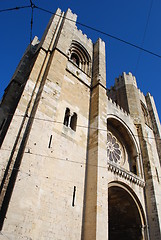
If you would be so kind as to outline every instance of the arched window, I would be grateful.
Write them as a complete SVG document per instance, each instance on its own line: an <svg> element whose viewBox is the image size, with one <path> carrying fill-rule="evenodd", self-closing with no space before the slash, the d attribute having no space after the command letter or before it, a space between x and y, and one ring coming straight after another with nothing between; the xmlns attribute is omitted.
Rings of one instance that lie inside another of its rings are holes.
<svg viewBox="0 0 161 240"><path fill-rule="evenodd" d="M72 53L71 58L71 59L79 68L79 57L74 53Z"/></svg>
<svg viewBox="0 0 161 240"><path fill-rule="evenodd" d="M138 147L135 138L134 138L132 133L128 128L125 123L124 123L119 119L115 118L112 116L108 118L107 127L107 159L110 163L111 164L115 164L122 168L126 169L127 171L131 172L136 175L141 176L141 171L140 158L138 152Z"/></svg>
<svg viewBox="0 0 161 240"><path fill-rule="evenodd" d="M72 114L70 113L70 109L68 108L66 108L64 119L64 120L63 124L67 127L71 128L73 131L76 131L77 119L77 114L75 112Z"/></svg>
<svg viewBox="0 0 161 240"><path fill-rule="evenodd" d="M73 40L69 50L70 55L69 58L73 63L77 65L80 69L86 73L86 74L91 75L91 58L88 52L84 47L83 45L82 45L78 42Z"/></svg>
<svg viewBox="0 0 161 240"><path fill-rule="evenodd" d="M64 119L64 125L68 127L69 123L70 111L70 109L68 108L66 108Z"/></svg>
<svg viewBox="0 0 161 240"><path fill-rule="evenodd" d="M76 113L72 113L74 114L71 116L70 126L72 130L76 131L77 118L77 114Z"/></svg>

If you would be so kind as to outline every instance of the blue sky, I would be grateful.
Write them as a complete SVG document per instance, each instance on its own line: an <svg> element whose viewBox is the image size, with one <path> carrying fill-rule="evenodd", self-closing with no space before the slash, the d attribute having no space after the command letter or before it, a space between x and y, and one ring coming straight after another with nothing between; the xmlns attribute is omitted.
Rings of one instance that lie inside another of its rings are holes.
<svg viewBox="0 0 161 240"><path fill-rule="evenodd" d="M75 0L62 1L46 0L33 0L34 4L49 10L55 12L58 7L65 11L69 8L78 15L78 22L85 24L140 46L141 47L149 13L150 6L152 5L151 11L145 36L143 48L144 48L161 55L161 13L161 1L159 0L101 0L98 1L84 0L79 1ZM136 77L138 86L145 95L149 91L154 97L160 118L161 116L161 59L132 47L99 33L93 31L81 26L77 25L79 29L81 29L94 42L100 37L105 41L106 45L107 79L107 87L114 85L114 79L124 72L132 72ZM0 45L0 51L1 55L0 62L0 98L2 97L4 90L8 84L30 40L30 28L31 8L20 10L0 13L0 28L1 32ZM51 15L34 8L33 34L33 38L36 34L40 40ZM31 1L27 0L0 0L0 9L10 8L18 6L29 5ZM140 54L140 60L138 60Z"/></svg>

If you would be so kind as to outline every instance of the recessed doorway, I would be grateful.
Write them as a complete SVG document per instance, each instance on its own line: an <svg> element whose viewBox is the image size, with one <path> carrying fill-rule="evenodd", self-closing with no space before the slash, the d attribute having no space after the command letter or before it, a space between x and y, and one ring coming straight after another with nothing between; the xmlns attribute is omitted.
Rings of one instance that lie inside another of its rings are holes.
<svg viewBox="0 0 161 240"><path fill-rule="evenodd" d="M111 186L110 188L109 186L108 200L109 206L108 204L109 218L109 240L142 240L144 239L142 233L142 224L140 215L138 207L136 203L130 194L124 188L117 186Z"/></svg>

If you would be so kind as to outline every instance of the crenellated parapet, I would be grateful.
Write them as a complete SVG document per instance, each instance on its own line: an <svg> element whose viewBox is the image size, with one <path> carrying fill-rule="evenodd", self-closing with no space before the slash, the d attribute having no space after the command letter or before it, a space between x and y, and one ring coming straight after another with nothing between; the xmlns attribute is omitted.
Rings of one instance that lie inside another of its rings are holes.
<svg viewBox="0 0 161 240"><path fill-rule="evenodd" d="M115 87L116 89L123 86L124 85L128 84L132 84L133 85L137 88L137 85L135 75L134 77L130 71L128 74L124 72L123 71L122 75L121 75L117 78L115 80Z"/></svg>
<svg viewBox="0 0 161 240"><path fill-rule="evenodd" d="M91 45L89 44L93 44L92 40L91 39L87 37L88 36L81 31L83 30L78 29L76 25L75 30L76 31L74 31L76 36L73 37L78 37L76 38L81 39L79 40L85 43Z"/></svg>
<svg viewBox="0 0 161 240"><path fill-rule="evenodd" d="M119 105L114 101L113 100L113 99L107 96L108 102L110 102L112 105L115 110L116 108L116 110L121 112L126 116L130 117L130 114L126 111Z"/></svg>

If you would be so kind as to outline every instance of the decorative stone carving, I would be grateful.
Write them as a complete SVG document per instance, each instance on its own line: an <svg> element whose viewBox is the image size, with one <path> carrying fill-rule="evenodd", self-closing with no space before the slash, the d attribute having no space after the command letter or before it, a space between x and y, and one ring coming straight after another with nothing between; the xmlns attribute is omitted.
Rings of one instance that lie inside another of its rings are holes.
<svg viewBox="0 0 161 240"><path fill-rule="evenodd" d="M113 163L109 161L107 164L107 169L112 172L116 175L118 175L123 178L129 181L129 182L133 182L135 184L140 186L141 187L145 187L145 183L143 179L136 175L131 172L128 171Z"/></svg>
<svg viewBox="0 0 161 240"><path fill-rule="evenodd" d="M120 145L117 140L115 136L113 136L111 132L108 132L107 135L107 156L109 160L115 163L116 163L120 164L121 156L122 152L121 151Z"/></svg>

